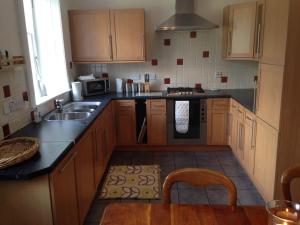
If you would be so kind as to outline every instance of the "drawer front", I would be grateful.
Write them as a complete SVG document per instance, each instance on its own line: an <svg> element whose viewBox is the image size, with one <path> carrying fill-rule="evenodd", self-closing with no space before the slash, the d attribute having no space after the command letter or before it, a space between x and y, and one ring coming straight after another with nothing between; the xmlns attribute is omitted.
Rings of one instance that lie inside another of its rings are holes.
<svg viewBox="0 0 300 225"><path fill-rule="evenodd" d="M135 108L135 101L133 100L117 100L116 102L115 100L115 105L117 110L119 111L117 112L125 112L127 111L132 112Z"/></svg>
<svg viewBox="0 0 300 225"><path fill-rule="evenodd" d="M239 105L238 106L237 111L238 117L239 119L244 120L245 116L245 110L243 106Z"/></svg>
<svg viewBox="0 0 300 225"><path fill-rule="evenodd" d="M230 99L228 98L217 98L215 99L209 99L208 104L208 108L213 109L228 109L230 104Z"/></svg>
<svg viewBox="0 0 300 225"><path fill-rule="evenodd" d="M245 116L245 122L247 125L252 127L252 126L256 119L254 114L246 111Z"/></svg>
<svg viewBox="0 0 300 225"><path fill-rule="evenodd" d="M148 100L147 103L148 105L149 103L151 111L157 111L166 112L166 100Z"/></svg>

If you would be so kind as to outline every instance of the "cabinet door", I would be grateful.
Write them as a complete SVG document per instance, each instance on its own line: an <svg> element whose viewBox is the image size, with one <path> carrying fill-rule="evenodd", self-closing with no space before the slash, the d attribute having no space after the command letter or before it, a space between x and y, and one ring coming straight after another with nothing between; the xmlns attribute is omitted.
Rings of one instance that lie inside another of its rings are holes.
<svg viewBox="0 0 300 225"><path fill-rule="evenodd" d="M109 13L111 13L111 20L112 24L111 31L112 29L114 60L117 61L145 61L145 40L144 9L129 9L127 10L113 10Z"/></svg>
<svg viewBox="0 0 300 225"><path fill-rule="evenodd" d="M77 202L76 180L75 165L75 158L78 152L72 150L65 158L55 169L50 175L50 182L52 202L53 207L54 225L63 225L70 224L79 225L79 214Z"/></svg>
<svg viewBox="0 0 300 225"><path fill-rule="evenodd" d="M208 141L210 145L226 145L227 143L227 111L225 110L208 110L211 112L208 112L208 123L210 128L210 132L209 139Z"/></svg>
<svg viewBox="0 0 300 225"><path fill-rule="evenodd" d="M279 129L279 121L280 117L281 101L283 81L284 71L284 67L280 66L261 64L260 67L260 73L258 83L257 100L256 113L258 117L259 117L277 129Z"/></svg>
<svg viewBox="0 0 300 225"><path fill-rule="evenodd" d="M76 62L106 62L112 60L112 43L110 29L110 23L109 10L82 10L78 11L69 11L70 34L72 50L72 60Z"/></svg>
<svg viewBox="0 0 300 225"><path fill-rule="evenodd" d="M102 176L105 170L106 162L106 149L105 145L106 145L104 138L104 131L103 126L104 128L104 123L103 121L104 119L101 114L100 116L101 117L97 119L95 129L95 154L94 158L95 164L94 163L95 173L95 187L97 188L101 179Z"/></svg>
<svg viewBox="0 0 300 225"><path fill-rule="evenodd" d="M117 100L116 102L115 100L116 110L116 120L117 140L117 144L120 145L132 145L136 144L136 124L135 105L135 101L133 100Z"/></svg>
<svg viewBox="0 0 300 225"><path fill-rule="evenodd" d="M265 16L263 41L261 61L262 63L278 65L285 65L285 57L288 23L289 5L289 1L275 0L265 0Z"/></svg>
<svg viewBox="0 0 300 225"><path fill-rule="evenodd" d="M148 144L153 145L166 145L167 141L166 116L166 100L147 100L147 126Z"/></svg>
<svg viewBox="0 0 300 225"><path fill-rule="evenodd" d="M240 162L242 163L244 160L245 141L245 125L243 120L239 119L238 118L237 139L237 156Z"/></svg>
<svg viewBox="0 0 300 225"><path fill-rule="evenodd" d="M92 129L89 129L83 136L75 147L78 152L78 154L75 160L76 173L78 204L79 208L80 224L83 224L86 215L87 215L89 208L94 196L95 190L94 162L94 133Z"/></svg>
<svg viewBox="0 0 300 225"><path fill-rule="evenodd" d="M276 168L277 145L278 139L278 131L270 126L262 120L257 119L257 123L256 146L255 160L254 175L254 179L260 192L264 198L264 199L268 201L273 199L274 195L275 174Z"/></svg>
<svg viewBox="0 0 300 225"><path fill-rule="evenodd" d="M245 123L245 136L244 149L245 147L244 154L244 159L243 164L248 174L251 178L253 175L254 165L255 147L256 127L256 122L254 116L249 116L246 112Z"/></svg>
<svg viewBox="0 0 300 225"><path fill-rule="evenodd" d="M229 58L254 58L254 52L256 25L256 2L252 2L250 3L246 3L230 6L229 19L229 26L228 47L227 49Z"/></svg>

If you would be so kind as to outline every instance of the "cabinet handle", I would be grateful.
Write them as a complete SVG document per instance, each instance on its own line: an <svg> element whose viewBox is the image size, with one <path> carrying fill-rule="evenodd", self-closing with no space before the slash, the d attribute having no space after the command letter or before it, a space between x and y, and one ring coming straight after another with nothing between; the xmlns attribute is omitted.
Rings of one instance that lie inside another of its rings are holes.
<svg viewBox="0 0 300 225"><path fill-rule="evenodd" d="M257 37L256 52L256 57L259 58L260 56L260 46L261 32L261 24L258 24Z"/></svg>
<svg viewBox="0 0 300 225"><path fill-rule="evenodd" d="M142 49L142 56L144 60L145 58L145 34L143 34L141 39Z"/></svg>
<svg viewBox="0 0 300 225"><path fill-rule="evenodd" d="M253 151L256 147L256 137L257 123L256 121L253 121L252 125L251 144L251 148Z"/></svg>
<svg viewBox="0 0 300 225"><path fill-rule="evenodd" d="M252 121L252 118L246 115L246 119L250 121Z"/></svg>
<svg viewBox="0 0 300 225"><path fill-rule="evenodd" d="M228 34L228 54L227 52L228 56L231 56L232 44L232 31L229 31Z"/></svg>
<svg viewBox="0 0 300 225"><path fill-rule="evenodd" d="M112 51L113 53L112 46L112 35L109 35L109 41L110 55L110 60L114 59L113 58L113 54Z"/></svg>
<svg viewBox="0 0 300 225"><path fill-rule="evenodd" d="M78 153L77 150L69 159L62 168L62 169L59 170L59 173L63 173L66 168L67 168L71 161L73 161L76 157Z"/></svg>
<svg viewBox="0 0 300 225"><path fill-rule="evenodd" d="M243 110L242 112L239 108L238 111L239 113L243 113Z"/></svg>
<svg viewBox="0 0 300 225"><path fill-rule="evenodd" d="M99 159L98 148L97 133L98 135L98 128L96 128L94 135L95 145L96 157L96 161L100 160Z"/></svg>

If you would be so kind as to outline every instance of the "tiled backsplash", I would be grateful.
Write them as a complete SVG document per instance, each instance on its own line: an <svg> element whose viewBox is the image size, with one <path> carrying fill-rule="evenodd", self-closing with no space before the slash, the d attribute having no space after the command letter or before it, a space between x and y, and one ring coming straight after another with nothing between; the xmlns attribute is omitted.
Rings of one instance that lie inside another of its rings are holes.
<svg viewBox="0 0 300 225"><path fill-rule="evenodd" d="M0 140L5 136L16 131L31 121L31 113L32 109L28 99L29 94L27 88L25 77L25 65L20 65L4 71L0 71L0 82L1 86L0 95L0 125L1 123L0 132ZM12 109L12 105L13 101L16 104L14 112L7 113L5 109L10 106Z"/></svg>
<svg viewBox="0 0 300 225"><path fill-rule="evenodd" d="M99 72L108 72L110 76L113 89L115 85L115 78L131 79L147 73L156 74L156 80L151 81L151 90L164 90L168 87L185 86L194 87L195 83L201 83L204 89L220 89L243 88L254 88L253 81L258 69L258 63L249 61L230 61L222 59L222 29L215 30L192 32L173 32L157 33L148 38L147 55L147 62L140 64L119 64L97 65L82 65L78 66L79 74ZM223 77L216 78L215 75L218 71ZM163 82L166 80L171 82Z"/></svg>

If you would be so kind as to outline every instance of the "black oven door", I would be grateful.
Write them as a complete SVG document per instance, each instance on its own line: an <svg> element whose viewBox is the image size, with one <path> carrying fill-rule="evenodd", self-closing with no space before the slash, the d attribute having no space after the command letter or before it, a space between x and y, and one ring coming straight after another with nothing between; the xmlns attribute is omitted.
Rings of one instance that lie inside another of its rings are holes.
<svg viewBox="0 0 300 225"><path fill-rule="evenodd" d="M188 129L187 133L182 134L177 132L175 128L174 130L174 138L177 139L195 139L200 138L200 100L189 100L189 122ZM174 128L176 127L175 112L175 106L176 106L175 102L181 100L174 100L173 111L174 121L173 119Z"/></svg>

